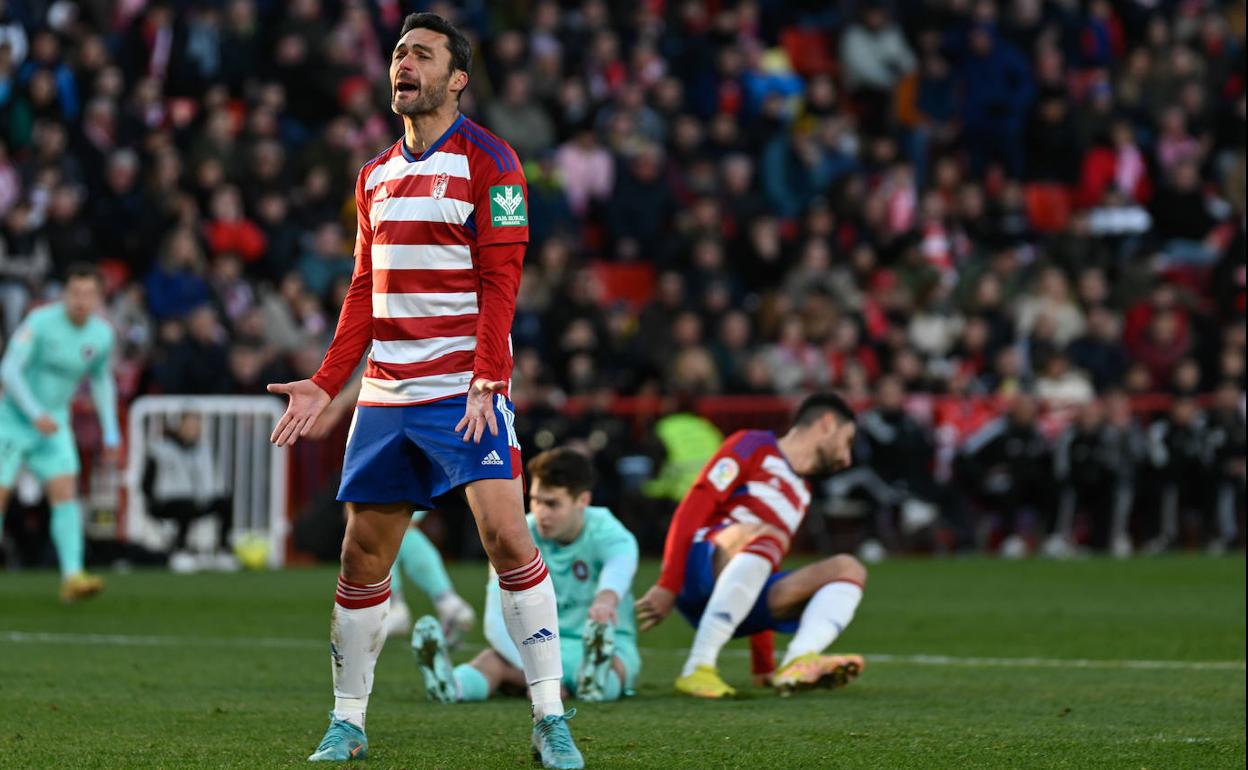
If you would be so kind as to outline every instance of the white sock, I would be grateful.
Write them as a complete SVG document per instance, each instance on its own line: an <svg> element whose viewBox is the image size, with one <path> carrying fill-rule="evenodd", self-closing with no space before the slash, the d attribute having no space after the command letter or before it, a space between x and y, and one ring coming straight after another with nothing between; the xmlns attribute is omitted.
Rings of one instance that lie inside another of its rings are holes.
<svg viewBox="0 0 1248 770"><path fill-rule="evenodd" d="M781 665L781 669L795 658L810 652L821 653L843 632L852 619L863 595L863 588L856 583L844 580L839 580L823 586L811 597L803 611L798 629L791 641Z"/></svg>
<svg viewBox="0 0 1248 770"><path fill-rule="evenodd" d="M331 658L335 701L334 718L347 721L363 729L368 701L373 682L375 665L385 640L384 623L389 604L391 577L378 583L363 585L349 583L340 577L331 618Z"/></svg>
<svg viewBox="0 0 1248 770"><path fill-rule="evenodd" d="M518 650L530 690L534 719L539 720L549 715L561 715L564 711L561 696L562 664L556 598L553 585L541 555L539 551L526 566L499 573L502 609L507 630Z"/></svg>
<svg viewBox="0 0 1248 770"><path fill-rule="evenodd" d="M717 577L714 588L700 619L689 656L682 670L682 676L689 676L699 665L716 666L719 653L755 604L773 568L773 561L752 552L743 551L732 558Z"/></svg>
<svg viewBox="0 0 1248 770"><path fill-rule="evenodd" d="M466 602L453 590L449 590L433 599L435 611L439 619L444 619L450 616L460 609Z"/></svg>

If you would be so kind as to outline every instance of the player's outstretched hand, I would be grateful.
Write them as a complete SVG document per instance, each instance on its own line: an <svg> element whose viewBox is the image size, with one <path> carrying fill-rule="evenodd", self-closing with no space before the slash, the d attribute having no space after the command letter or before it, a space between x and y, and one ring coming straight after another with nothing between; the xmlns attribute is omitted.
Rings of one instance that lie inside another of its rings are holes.
<svg viewBox="0 0 1248 770"><path fill-rule="evenodd" d="M34 424L39 433L43 435L48 436L55 434L59 429L58 423L50 417L45 415L39 417L35 420Z"/></svg>
<svg viewBox="0 0 1248 770"><path fill-rule="evenodd" d="M299 437L307 435L331 400L330 396L312 381L307 379L288 383L270 384L267 387L268 392L289 397L287 409L278 422L271 435L271 442L280 447L294 444Z"/></svg>
<svg viewBox="0 0 1248 770"><path fill-rule="evenodd" d="M674 607L676 597L674 592L655 584L635 604L635 608L640 630L646 631L656 626L670 614Z"/></svg>
<svg viewBox="0 0 1248 770"><path fill-rule="evenodd" d="M464 431L463 442L480 443L484 430L488 428L491 436L498 436L498 427L493 405L493 396L506 388L506 381L489 381L477 378L472 384L467 394L465 414L456 426L454 432Z"/></svg>

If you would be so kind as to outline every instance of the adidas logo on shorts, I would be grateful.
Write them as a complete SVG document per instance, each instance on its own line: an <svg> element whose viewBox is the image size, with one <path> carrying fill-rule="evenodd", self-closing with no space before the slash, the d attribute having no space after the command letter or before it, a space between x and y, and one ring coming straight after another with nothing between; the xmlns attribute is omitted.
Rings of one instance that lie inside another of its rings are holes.
<svg viewBox="0 0 1248 770"><path fill-rule="evenodd" d="M481 462L482 465L503 465L504 463L497 451L491 450Z"/></svg>
<svg viewBox="0 0 1248 770"><path fill-rule="evenodd" d="M534 644L547 642L557 638L555 634L544 627L523 641L522 644L527 646Z"/></svg>

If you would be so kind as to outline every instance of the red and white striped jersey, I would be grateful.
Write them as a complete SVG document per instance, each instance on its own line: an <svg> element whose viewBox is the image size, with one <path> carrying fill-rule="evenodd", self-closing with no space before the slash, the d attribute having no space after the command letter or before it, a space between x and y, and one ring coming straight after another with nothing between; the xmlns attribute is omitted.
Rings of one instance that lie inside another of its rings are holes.
<svg viewBox="0 0 1248 770"><path fill-rule="evenodd" d="M762 522L784 530L791 536L796 533L809 508L811 493L807 484L793 469L780 451L775 434L767 431L740 431L730 436L708 463L674 515L668 532L659 584L677 593L683 584L687 553L699 529L727 522L754 523Z"/></svg>
<svg viewBox="0 0 1248 770"><path fill-rule="evenodd" d="M370 347L359 398L360 405L395 406L418 404L465 394L474 378L507 381L511 373L510 331L528 231L526 182L516 154L506 143L462 115L421 157L412 156L402 139L363 166L357 179L356 200L357 212L356 265L333 342L313 382L334 396L351 376L365 348Z"/></svg>

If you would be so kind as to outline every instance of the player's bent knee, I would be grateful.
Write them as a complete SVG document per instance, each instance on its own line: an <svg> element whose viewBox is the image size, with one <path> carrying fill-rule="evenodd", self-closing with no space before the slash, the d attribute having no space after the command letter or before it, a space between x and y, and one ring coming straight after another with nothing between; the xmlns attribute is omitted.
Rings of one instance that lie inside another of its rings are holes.
<svg viewBox="0 0 1248 770"><path fill-rule="evenodd" d="M71 501L75 498L76 485L76 476L70 475L53 477L46 482L45 487L49 503L53 505Z"/></svg>
<svg viewBox="0 0 1248 770"><path fill-rule="evenodd" d="M490 561L499 572L526 565L532 559L536 548L524 520L520 519L521 526L506 525L481 531L482 544Z"/></svg>
<svg viewBox="0 0 1248 770"><path fill-rule="evenodd" d="M840 554L829 559L828 583L843 580L853 582L865 587L867 577L867 569L857 558L848 554Z"/></svg>
<svg viewBox="0 0 1248 770"><path fill-rule="evenodd" d="M782 529L768 524L762 524L760 529L754 538L764 537L776 540L787 553L790 541L790 537L789 533Z"/></svg>
<svg viewBox="0 0 1248 770"><path fill-rule="evenodd" d="M391 567L378 551L369 549L349 535L343 541L340 557L340 571L344 579L356 584L371 584L383 580L390 572Z"/></svg>

